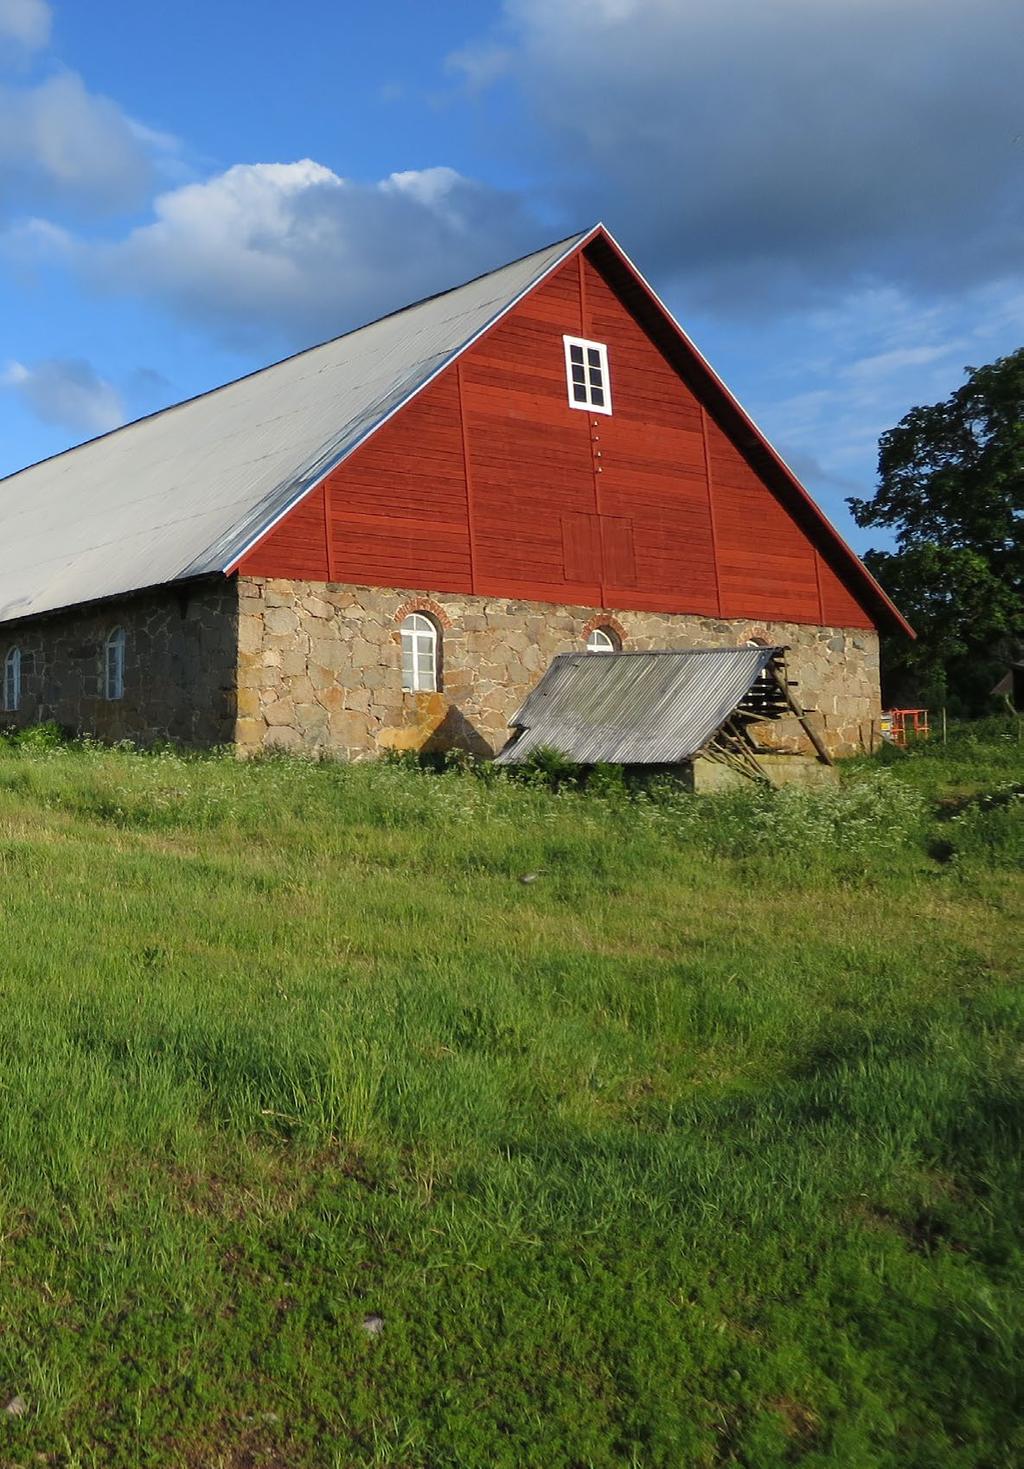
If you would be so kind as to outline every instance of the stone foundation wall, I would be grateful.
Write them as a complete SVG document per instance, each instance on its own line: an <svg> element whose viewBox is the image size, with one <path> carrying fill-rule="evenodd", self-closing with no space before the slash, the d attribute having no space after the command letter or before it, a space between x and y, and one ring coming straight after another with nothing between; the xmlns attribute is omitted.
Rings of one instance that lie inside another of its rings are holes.
<svg viewBox="0 0 1024 1469"><path fill-rule="evenodd" d="M850 754L867 747L880 706L877 634L868 631L564 606L514 600L258 578L238 578L238 747L249 754L274 747L331 752L353 760L387 750L463 748L486 755L500 748L508 737L507 721L557 653L582 650L593 625L615 626L626 650L742 645L752 638L789 646L789 676L798 680L797 696L814 717L832 754ZM435 694L402 693L399 623L409 610L428 611L442 633L442 691ZM759 727L767 742L782 750L812 751L798 721L789 719Z"/></svg>
<svg viewBox="0 0 1024 1469"><path fill-rule="evenodd" d="M0 628L0 670L11 646L21 648L22 697L17 712L0 712L0 727L20 727L53 719L72 730L106 740L128 738L143 743L165 740L194 745L228 743L234 739L237 650L237 586L223 580L146 594ZM126 630L123 698L109 701L104 696L104 648L107 637L118 625Z"/></svg>
<svg viewBox="0 0 1024 1469"><path fill-rule="evenodd" d="M741 645L752 638L789 646L789 675L798 681L797 694L836 756L868 747L872 721L880 714L877 635L858 630L562 606L524 601L239 577L151 593L0 629L0 666L12 644L22 652L22 697L18 712L0 712L0 727L52 721L98 738L205 745L235 742L243 754L281 747L358 759L385 751L460 748L487 755L501 748L508 736L508 720L557 653L582 650L593 625L615 627L627 650ZM441 692L403 693L399 623L416 608L431 614L443 639ZM124 697L110 702L103 695L103 659L105 639L117 625L126 629ZM781 750L811 751L796 719L759 726L763 741Z"/></svg>

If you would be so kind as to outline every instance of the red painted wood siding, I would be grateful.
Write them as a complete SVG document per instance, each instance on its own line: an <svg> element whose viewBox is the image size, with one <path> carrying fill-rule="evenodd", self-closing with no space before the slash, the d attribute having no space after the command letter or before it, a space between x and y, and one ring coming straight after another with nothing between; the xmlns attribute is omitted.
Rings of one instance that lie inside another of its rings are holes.
<svg viewBox="0 0 1024 1469"><path fill-rule="evenodd" d="M327 479L333 580L363 584L470 592L472 588L466 486L456 372L450 370L435 380Z"/></svg>
<svg viewBox="0 0 1024 1469"><path fill-rule="evenodd" d="M709 424L709 459L715 509L717 553L722 594L722 611L725 616L821 623L814 547L790 515L716 425Z"/></svg>
<svg viewBox="0 0 1024 1469"><path fill-rule="evenodd" d="M805 531L749 460L719 427L592 260L583 253L561 267L376 433L257 545L239 566L246 573L500 596L584 605L868 627L875 623L836 569L837 559L818 532ZM613 414L595 416L568 406L562 333L607 343Z"/></svg>
<svg viewBox="0 0 1024 1469"><path fill-rule="evenodd" d="M848 588L824 558L819 553L818 562L823 608L823 619L826 624L836 626L869 627L874 625Z"/></svg>
<svg viewBox="0 0 1024 1469"><path fill-rule="evenodd" d="M613 517L619 527L610 547L606 541L604 604L713 615L718 612L716 583L700 404L591 262L583 259L584 337L608 344L613 413L593 417L597 492L601 517ZM632 541L632 556L624 542Z"/></svg>
<svg viewBox="0 0 1024 1469"><path fill-rule="evenodd" d="M327 555L324 485L320 485L287 514L270 533L261 540L242 562L240 569L250 575L316 581L330 579Z"/></svg>

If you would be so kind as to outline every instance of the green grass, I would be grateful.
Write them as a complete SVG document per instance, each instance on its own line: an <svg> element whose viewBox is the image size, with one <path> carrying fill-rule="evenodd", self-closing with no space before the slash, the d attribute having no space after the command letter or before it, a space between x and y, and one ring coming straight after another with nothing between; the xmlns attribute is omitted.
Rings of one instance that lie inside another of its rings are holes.
<svg viewBox="0 0 1024 1469"><path fill-rule="evenodd" d="M0 1405L20 1393L27 1411L0 1418L2 1466L401 1466L490 1469L738 1465L990 1469L1024 1463L1021 1389L1024 1046L1021 751L1009 726L846 769L840 791L690 799L668 790L629 799L607 778L600 797L467 774L205 758L25 743L0 748Z"/></svg>

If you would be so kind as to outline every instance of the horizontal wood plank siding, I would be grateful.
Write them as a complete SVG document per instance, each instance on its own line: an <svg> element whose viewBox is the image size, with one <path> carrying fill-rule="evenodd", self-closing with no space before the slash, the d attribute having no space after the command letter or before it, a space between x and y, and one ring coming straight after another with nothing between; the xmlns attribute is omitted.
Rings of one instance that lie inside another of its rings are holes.
<svg viewBox="0 0 1024 1469"><path fill-rule="evenodd" d="M472 590L471 564L457 376L453 371L442 374L327 478L333 568L335 580L456 592Z"/></svg>
<svg viewBox="0 0 1024 1469"><path fill-rule="evenodd" d="M474 498L476 570L479 586L516 585L518 596L555 600L554 588L573 583L592 587L600 581L600 567L592 564L592 542L586 525L596 512L587 416L568 408L562 334L580 335L580 311L575 260L547 280L465 356L463 364L463 397Z"/></svg>
<svg viewBox="0 0 1024 1469"><path fill-rule="evenodd" d="M718 611L700 404L598 269L584 259L584 291L587 313L584 335L608 344L613 414L597 419L596 446L599 451L601 507L605 515L630 518L634 569L631 581L611 566L605 576L608 598L617 605L650 607L650 596L660 597L660 605L710 614Z"/></svg>
<svg viewBox="0 0 1024 1469"><path fill-rule="evenodd" d="M724 617L769 618L807 623L821 621L814 547L796 521L719 427L709 418L708 427L722 611Z"/></svg>
<svg viewBox="0 0 1024 1469"><path fill-rule="evenodd" d="M595 262L585 254L564 264L359 448L250 553L240 568L251 574L310 578L569 603L743 618L870 627L874 623L836 569L836 557L822 552L820 531L801 525L739 447L731 441ZM601 341L607 345L613 413L595 416L569 407L562 334Z"/></svg>
<svg viewBox="0 0 1024 1469"><path fill-rule="evenodd" d="M330 580L327 550L324 485L320 485L308 495L261 540L241 563L240 570L247 575L306 580Z"/></svg>
<svg viewBox="0 0 1024 1469"><path fill-rule="evenodd" d="M824 621L828 625L864 628L872 628L875 624L824 557L819 554L818 566Z"/></svg>

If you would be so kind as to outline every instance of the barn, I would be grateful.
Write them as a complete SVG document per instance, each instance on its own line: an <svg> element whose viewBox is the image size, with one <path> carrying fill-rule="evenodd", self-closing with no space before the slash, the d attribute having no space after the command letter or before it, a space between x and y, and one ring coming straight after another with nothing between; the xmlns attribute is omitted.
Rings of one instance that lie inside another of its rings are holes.
<svg viewBox="0 0 1024 1469"><path fill-rule="evenodd" d="M453 289L13 474L0 483L0 649L5 724L51 721L107 739L235 745L242 753L281 747L358 758L385 750L460 747L488 755L505 746L509 722L559 654L764 648L784 650L786 674L806 717L776 720L771 737L780 749L822 745L832 757L864 748L879 710L878 632L908 625L698 351L608 231L599 225Z"/></svg>

